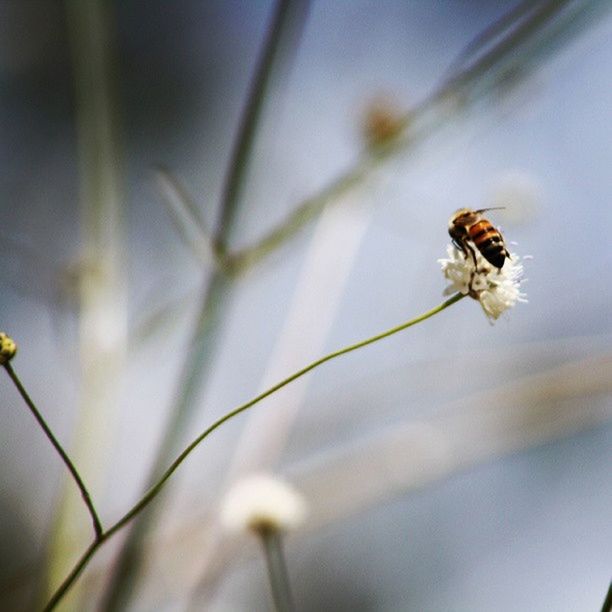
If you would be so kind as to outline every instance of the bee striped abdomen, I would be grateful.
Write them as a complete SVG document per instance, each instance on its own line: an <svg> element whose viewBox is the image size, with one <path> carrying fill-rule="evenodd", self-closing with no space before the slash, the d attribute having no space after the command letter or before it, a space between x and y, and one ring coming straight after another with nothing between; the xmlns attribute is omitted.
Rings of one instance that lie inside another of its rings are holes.
<svg viewBox="0 0 612 612"><path fill-rule="evenodd" d="M469 229L469 237L487 261L497 268L502 268L506 257L507 253L503 240L499 231L487 220L483 219L472 225Z"/></svg>

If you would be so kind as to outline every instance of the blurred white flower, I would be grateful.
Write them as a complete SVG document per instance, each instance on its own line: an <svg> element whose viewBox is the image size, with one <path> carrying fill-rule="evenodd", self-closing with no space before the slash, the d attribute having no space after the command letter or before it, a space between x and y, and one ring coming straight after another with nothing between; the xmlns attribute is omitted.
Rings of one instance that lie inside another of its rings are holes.
<svg viewBox="0 0 612 612"><path fill-rule="evenodd" d="M472 257L467 257L459 249L452 245L448 245L447 250L448 258L438 260L441 265L444 276L452 283L445 289L444 294L447 295L458 292L470 296L479 301L487 317L492 321L498 319L501 314L512 307L518 302L527 302L525 294L520 291L520 284L523 279L523 266L520 262L519 256L513 253L510 258L505 260L504 265L500 270L493 266L475 249L477 263L475 267Z"/></svg>
<svg viewBox="0 0 612 612"><path fill-rule="evenodd" d="M221 510L221 519L223 524L227 529L235 531L244 530L260 531L269 530L286 531L299 526L303 521L306 515L306 503L301 494L288 483L274 476L263 474L254 474L239 481L228 490L222 503Z"/></svg>

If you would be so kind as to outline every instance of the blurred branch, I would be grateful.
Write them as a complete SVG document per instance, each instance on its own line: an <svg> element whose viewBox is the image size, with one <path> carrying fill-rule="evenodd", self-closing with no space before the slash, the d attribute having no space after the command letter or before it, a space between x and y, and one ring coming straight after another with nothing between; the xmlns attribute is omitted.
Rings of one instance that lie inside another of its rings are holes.
<svg viewBox="0 0 612 612"><path fill-rule="evenodd" d="M181 295L176 296L172 296L168 302L156 307L150 308L143 307L142 312L144 312L136 322L134 329L131 335L136 346L148 340L157 332L164 330L168 333L166 328L170 328L179 321L184 320L189 306L196 300L195 290L192 289Z"/></svg>
<svg viewBox="0 0 612 612"><path fill-rule="evenodd" d="M307 13L308 3L303 0L279 0L275 7L272 24L253 78L231 157L221 204L220 220L213 238L213 252L217 258L224 256L242 193L242 189L259 121L272 76L282 63L290 61L298 44ZM153 485L171 459L183 437L190 417L196 409L198 396L206 384L212 365L219 332L218 325L220 306L228 297L232 281L225 269L215 268L204 282L203 294L195 326L179 376L176 399L147 480L147 488ZM145 514L130 532L120 552L116 566L108 586L102 608L108 612L123 610L135 589L134 585L142 559L145 536L155 521L155 510Z"/></svg>
<svg viewBox="0 0 612 612"><path fill-rule="evenodd" d="M278 0L268 38L251 84L243 114L239 123L238 132L232 152L222 197L220 218L215 235L215 249L221 256L227 252L227 243L236 211L241 198L255 137L260 121L265 98L270 88L273 71L278 70L280 61L288 61L292 59L307 15L308 0Z"/></svg>
<svg viewBox="0 0 612 612"><path fill-rule="evenodd" d="M469 42L453 61L447 70L447 76L452 79L471 58L471 60L496 38L515 27L529 14L534 12L538 7L538 2L533 2L533 0L525 0L512 9L479 33Z"/></svg>
<svg viewBox="0 0 612 612"><path fill-rule="evenodd" d="M264 553L272 595L276 612L294 612L295 608L283 546L282 535L278 530L261 530L260 536L263 547Z"/></svg>
<svg viewBox="0 0 612 612"><path fill-rule="evenodd" d="M172 220L183 242L188 246L199 263L205 265L210 265L219 260L213 248L213 240L211 234L206 228L198 207L178 180L166 168L158 167L154 172L155 179L162 193L164 202Z"/></svg>
<svg viewBox="0 0 612 612"><path fill-rule="evenodd" d="M72 454L81 474L86 478L93 494L103 486L117 411L120 399L119 391L127 347L127 317L124 255L125 251L122 211L121 161L115 87L115 47L112 6L104 0L65 0L64 4L74 72L76 120L80 186L81 260L78 277L79 311L79 352L80 384L78 417L75 429ZM50 560L48 581L54 584L65 575L75 543L75 534L80 534L80 500L71 487L63 492L48 543Z"/></svg>

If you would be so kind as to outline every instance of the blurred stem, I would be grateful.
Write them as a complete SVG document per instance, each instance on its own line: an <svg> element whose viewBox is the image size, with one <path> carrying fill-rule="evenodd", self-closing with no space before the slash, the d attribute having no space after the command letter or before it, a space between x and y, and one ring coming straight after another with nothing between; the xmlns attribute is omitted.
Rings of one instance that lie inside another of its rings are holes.
<svg viewBox="0 0 612 612"><path fill-rule="evenodd" d="M228 250L227 243L236 211L242 195L251 155L265 100L270 88L271 79L280 57L288 57L296 47L305 20L308 3L303 0L278 0L266 43L251 84L243 114L240 120L237 135L232 152L223 192L220 216L214 241L214 250L222 257ZM282 47L285 30L294 23L297 27L291 39L291 49Z"/></svg>
<svg viewBox="0 0 612 612"><path fill-rule="evenodd" d="M76 134L80 184L79 205L81 250L78 270L79 304L79 391L78 408L71 453L93 494L103 488L120 398L119 391L125 364L127 329L127 317L125 277L125 247L122 211L122 180L115 84L117 70L113 4L105 0L64 0L64 6L73 68ZM79 548L82 535L80 515L76 511L81 502L70 488L62 491L48 545L50 560L48 568L48 583L55 584L60 576L64 576L75 545ZM76 599L72 606L80 607Z"/></svg>
<svg viewBox="0 0 612 612"><path fill-rule="evenodd" d="M500 36L514 26L527 15L537 9L537 3L532 0L524 0L486 28L477 34L477 36L471 40L455 58L447 71L449 76L456 74L461 67L479 51L492 42L495 38Z"/></svg>
<svg viewBox="0 0 612 612"><path fill-rule="evenodd" d="M79 490L91 517L96 540L102 535L103 529L96 510L89 493L78 471L64 449L51 430L40 412L29 395L10 363L5 363L4 367L15 386L41 428L45 434L71 474Z"/></svg>
<svg viewBox="0 0 612 612"><path fill-rule="evenodd" d="M61 601L94 555L98 548L108 539L128 524L142 512L159 494L168 480L192 452L204 440L223 424L249 409L277 391L325 363L339 357L389 337L432 317L464 298L464 294L458 293L432 309L416 317L376 335L328 354L304 367L255 397L239 406L221 417L205 430L187 446L167 469L162 476L127 513L112 526L102 534L100 538L93 542L61 584L47 605L46 610L51 610Z"/></svg>
<svg viewBox="0 0 612 612"><path fill-rule="evenodd" d="M162 199L182 241L191 251L197 262L203 265L210 264L216 265L218 259L212 251L212 238L198 207L185 188L166 168L159 166L153 170L156 181L162 193Z"/></svg>
<svg viewBox="0 0 612 612"><path fill-rule="evenodd" d="M221 204L220 220L213 240L214 257L223 258L227 249L227 244L241 198L248 165L266 97L269 91L272 76L281 60L287 61L296 47L305 21L308 3L303 0L278 0L270 29L247 98L230 161ZM209 377L219 334L220 305L228 298L233 278L222 268L215 268L205 284L203 298L192 337L178 382L177 398L148 479L148 486L152 486L159 474L167 464L183 436L188 422L197 405L197 400ZM125 608L134 591L143 554L144 538L155 522L155 512L149 512L141 519L128 536L121 550L101 608L107 612L117 612Z"/></svg>
<svg viewBox="0 0 612 612"><path fill-rule="evenodd" d="M291 591L289 577L283 549L282 534L276 529L264 528L257 530L257 534L261 539L263 547L274 604L277 612L292 612L295 608Z"/></svg>

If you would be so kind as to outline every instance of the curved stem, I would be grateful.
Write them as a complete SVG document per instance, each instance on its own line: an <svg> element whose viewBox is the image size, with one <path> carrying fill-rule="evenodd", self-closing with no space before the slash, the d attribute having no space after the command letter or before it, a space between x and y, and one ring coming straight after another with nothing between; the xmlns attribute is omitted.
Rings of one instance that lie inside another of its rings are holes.
<svg viewBox="0 0 612 612"><path fill-rule="evenodd" d="M457 293L441 304L423 314L378 334L328 354L313 362L289 376L260 394L227 413L216 421L200 434L187 446L167 469L161 477L128 512L98 538L93 542L55 593L47 606L46 610L50 610L60 602L87 564L95 552L104 542L134 519L137 515L141 513L161 491L165 484L182 463L201 442L222 425L287 385L323 364L336 358L349 353L386 338L428 319L444 310L465 297L462 293Z"/></svg>
<svg viewBox="0 0 612 612"><path fill-rule="evenodd" d="M102 536L103 532L102 525L90 495L77 469L49 427L27 392L25 388L9 362L3 364L9 376L41 428L59 455L74 479L92 519L96 540Z"/></svg>
<svg viewBox="0 0 612 612"><path fill-rule="evenodd" d="M442 311L464 297L462 293L457 293L445 302L419 316L381 333L333 352L309 364L250 400L244 403L220 418L205 430L189 444L170 466L154 486L149 489L137 504L106 532L107 536L117 531L139 514L160 491L166 482L192 451L210 434L227 421L240 414L287 385L323 364L333 359L371 344L395 334L427 319Z"/></svg>

